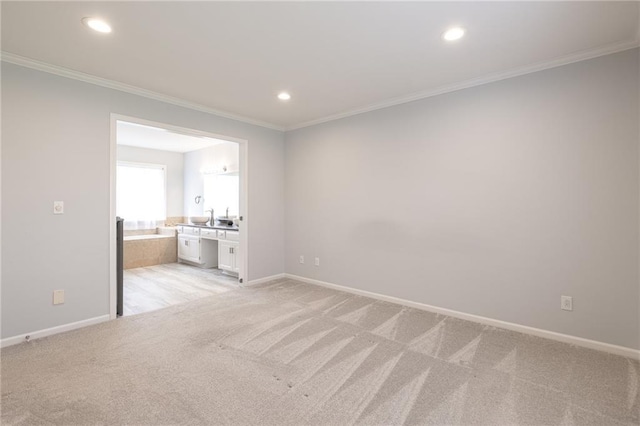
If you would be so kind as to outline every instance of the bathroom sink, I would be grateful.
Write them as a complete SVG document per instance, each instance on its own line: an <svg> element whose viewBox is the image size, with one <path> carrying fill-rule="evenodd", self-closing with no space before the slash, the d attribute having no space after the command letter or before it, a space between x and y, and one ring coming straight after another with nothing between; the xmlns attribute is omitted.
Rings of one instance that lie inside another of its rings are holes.
<svg viewBox="0 0 640 426"><path fill-rule="evenodd" d="M189 218L189 219L192 224L199 225L204 225L208 222L210 218L207 216L193 216Z"/></svg>
<svg viewBox="0 0 640 426"><path fill-rule="evenodd" d="M237 217L233 216L220 216L215 218L217 222L227 225L232 225L234 220Z"/></svg>

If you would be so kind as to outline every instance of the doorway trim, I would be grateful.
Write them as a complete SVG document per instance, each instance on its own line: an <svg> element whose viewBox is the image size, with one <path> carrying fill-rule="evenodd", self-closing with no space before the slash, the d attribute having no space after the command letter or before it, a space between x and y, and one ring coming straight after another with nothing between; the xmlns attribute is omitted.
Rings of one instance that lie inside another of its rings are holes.
<svg viewBox="0 0 640 426"><path fill-rule="evenodd" d="M200 137L209 137L239 144L239 173L240 179L239 214L242 218L239 228L240 246L240 255L239 286L241 279L245 285L248 281L248 267L249 261L248 238L249 220L248 213L248 161L249 141L247 140L200 130L187 128L160 122L114 113L110 113L110 182L109 247L109 313L110 319L116 319L117 288L116 251L117 247L116 238L116 177L117 155L117 121L125 121L138 124L162 128L167 130L186 135Z"/></svg>

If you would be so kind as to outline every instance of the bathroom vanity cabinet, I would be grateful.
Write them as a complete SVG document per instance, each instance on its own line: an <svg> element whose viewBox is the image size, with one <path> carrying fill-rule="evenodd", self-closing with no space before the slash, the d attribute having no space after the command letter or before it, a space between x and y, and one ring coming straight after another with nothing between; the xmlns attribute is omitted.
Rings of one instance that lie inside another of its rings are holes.
<svg viewBox="0 0 640 426"><path fill-rule="evenodd" d="M239 232L231 230L217 230L218 248L218 268L231 273L239 273L238 248L239 250Z"/></svg>
<svg viewBox="0 0 640 426"><path fill-rule="evenodd" d="M232 229L223 229L212 227L184 225L178 225L178 257L180 261L185 261L204 268L209 268L216 267L229 273L238 274L240 265L238 253L239 249L239 231Z"/></svg>

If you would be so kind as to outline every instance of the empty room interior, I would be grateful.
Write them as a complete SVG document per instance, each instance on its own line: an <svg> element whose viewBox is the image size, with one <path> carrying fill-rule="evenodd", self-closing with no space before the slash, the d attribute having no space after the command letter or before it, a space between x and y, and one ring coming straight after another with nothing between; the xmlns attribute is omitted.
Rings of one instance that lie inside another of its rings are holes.
<svg viewBox="0 0 640 426"><path fill-rule="evenodd" d="M635 1L499 2L117 2L1 1L0 422L4 425L220 425L640 425L640 3Z"/></svg>

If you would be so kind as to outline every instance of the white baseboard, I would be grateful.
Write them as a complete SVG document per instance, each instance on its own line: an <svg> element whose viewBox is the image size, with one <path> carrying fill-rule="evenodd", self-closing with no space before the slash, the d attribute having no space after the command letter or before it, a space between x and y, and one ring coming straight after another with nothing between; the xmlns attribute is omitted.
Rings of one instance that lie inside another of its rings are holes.
<svg viewBox="0 0 640 426"><path fill-rule="evenodd" d="M503 321L471 314L461 312L394 297L357 289L291 274L284 274L287 278L363 296L369 297L375 299L394 303L418 309L449 316L482 324L510 330L566 343L636 359L640 359L640 350L625 347L592 340L574 336Z"/></svg>
<svg viewBox="0 0 640 426"><path fill-rule="evenodd" d="M0 348L2 348L20 343L26 341L26 337L29 336L29 339L32 340L64 332L69 331L104 322L109 320L110 316L107 314L101 316L58 326L41 330L30 332L0 340Z"/></svg>
<svg viewBox="0 0 640 426"><path fill-rule="evenodd" d="M278 274L253 280L249 281L242 286L251 286L279 279L285 278L287 274L283 273L279 273L281 274Z"/></svg>

